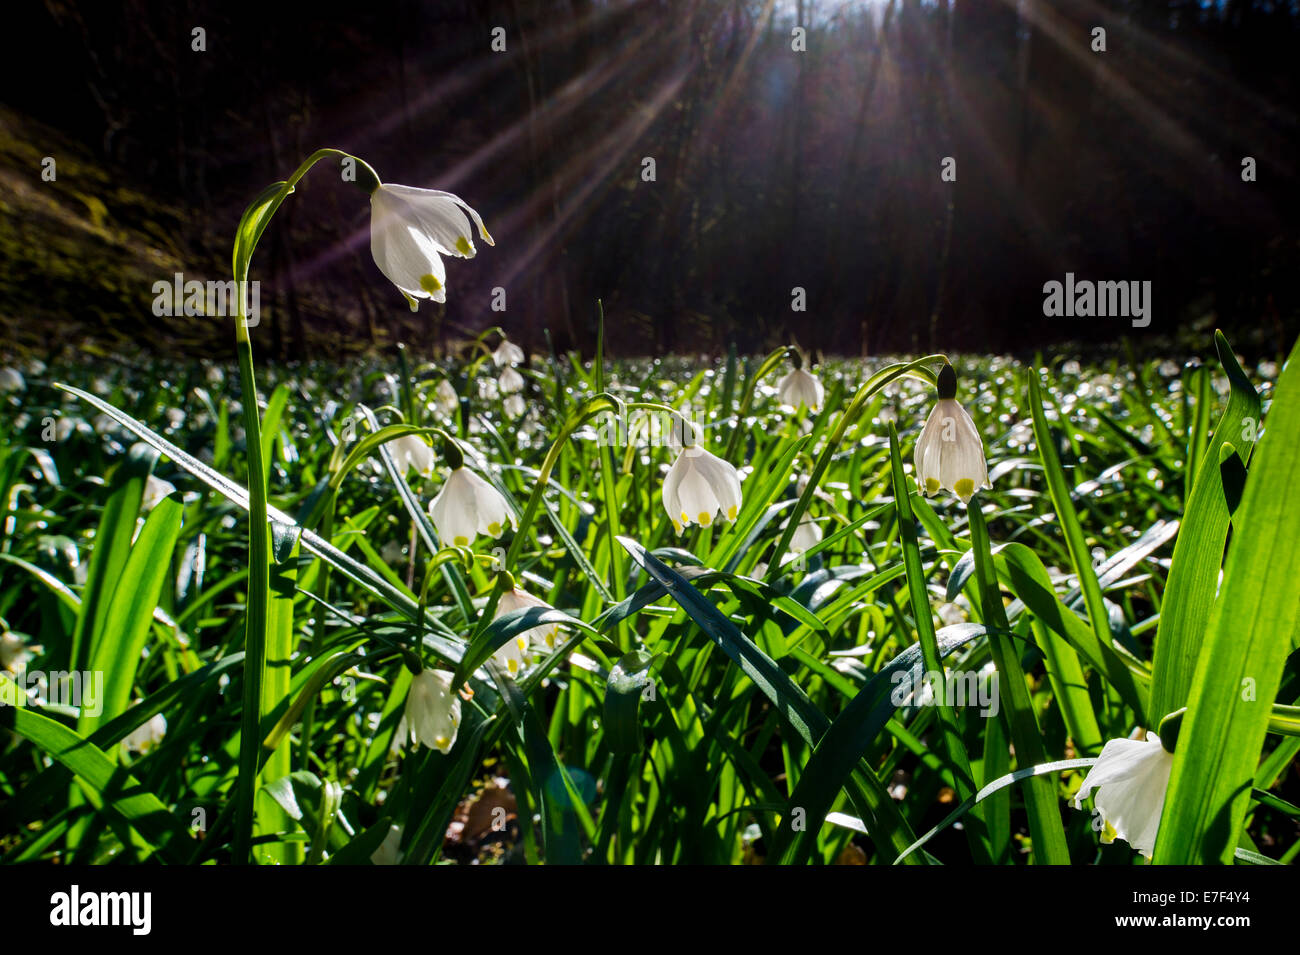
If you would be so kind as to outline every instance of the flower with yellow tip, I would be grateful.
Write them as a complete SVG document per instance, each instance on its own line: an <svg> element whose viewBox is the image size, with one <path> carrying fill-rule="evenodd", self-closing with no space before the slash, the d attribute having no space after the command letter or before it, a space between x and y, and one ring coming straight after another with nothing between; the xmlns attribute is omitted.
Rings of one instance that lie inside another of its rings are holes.
<svg viewBox="0 0 1300 955"><path fill-rule="evenodd" d="M938 401L929 416L915 447L915 469L918 485L927 497L943 489L953 492L965 505L979 487L990 487L982 440L970 416L956 400L956 376L950 364L945 364L938 377L937 389Z"/></svg>
<svg viewBox="0 0 1300 955"><path fill-rule="evenodd" d="M1109 844L1117 837L1127 842L1143 856L1150 858L1153 852L1173 764L1173 755L1154 732L1146 732L1146 740L1112 739L1105 744L1095 764L1091 767L1073 801L1076 809L1081 808L1082 801L1096 788L1094 804L1102 825L1102 843Z"/></svg>
<svg viewBox="0 0 1300 955"><path fill-rule="evenodd" d="M535 608L552 609L549 604L519 588L515 587L504 592L499 599L494 620L513 611ZM530 645L539 649L554 650L557 643L559 624L543 624L518 634L517 639L521 640L520 650L526 651Z"/></svg>
<svg viewBox="0 0 1300 955"><path fill-rule="evenodd" d="M158 713L152 717L125 737L120 744L122 748L129 752L143 754L157 746L165 735L167 728L167 723L162 714Z"/></svg>
<svg viewBox="0 0 1300 955"><path fill-rule="evenodd" d="M455 743L461 718L461 701L452 687L453 673L443 670L423 669L411 682L405 708L404 717L412 741L445 754L449 753Z"/></svg>
<svg viewBox="0 0 1300 955"><path fill-rule="evenodd" d="M442 489L429 506L430 515L440 539L444 545L469 546L480 533L496 538L501 537L507 525L514 524L505 498L489 483L463 465L453 469Z"/></svg>
<svg viewBox="0 0 1300 955"><path fill-rule="evenodd" d="M471 218L483 240L490 245L495 244L478 213L461 199L450 193L394 184L379 184L371 194L371 252L380 270L406 297L415 312L420 298L442 303L446 301L446 274L442 256L472 258L476 251L471 235Z"/></svg>
<svg viewBox="0 0 1300 955"><path fill-rule="evenodd" d="M431 477L434 469L434 453L429 444L418 435L406 435L388 441L389 450L400 473L404 474L412 469L425 478Z"/></svg>
<svg viewBox="0 0 1300 955"><path fill-rule="evenodd" d="M668 473L663 486L663 503L677 533L681 534L689 524L709 527L718 515L730 522L734 522L742 502L742 492L738 473L732 465L694 443L683 448Z"/></svg>

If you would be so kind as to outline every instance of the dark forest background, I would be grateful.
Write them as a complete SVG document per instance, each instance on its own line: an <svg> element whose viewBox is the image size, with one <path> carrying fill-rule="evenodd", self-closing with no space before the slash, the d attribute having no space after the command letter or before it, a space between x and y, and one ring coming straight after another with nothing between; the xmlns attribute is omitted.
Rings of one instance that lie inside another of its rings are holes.
<svg viewBox="0 0 1300 955"><path fill-rule="evenodd" d="M1245 347L1275 352L1293 342L1300 313L1297 154L1300 3L1061 0L538 0L279 3L14 0L6 4L0 91L0 177L4 238L0 306L9 343L31 348L92 344L228 352L230 332L218 319L160 320L151 315L152 283L182 269L188 278L228 278L230 236L248 199L322 145L364 156L385 180L457 192L483 214L498 243L470 262L449 262L449 304L412 313L369 258L367 201L323 165L309 175L263 241L253 270L263 287L258 349L277 358L332 357L401 340L426 349L494 323L536 348L592 348L597 298L604 300L610 347L624 354L764 349L786 341L845 355L926 349L1014 351L1061 342L1169 341L1210 324L1241 330ZM1081 278L1151 280L1155 308L1150 328L1133 330L1124 319L1044 319L1042 284L1070 271ZM58 182L41 182L41 157L60 158ZM508 311L489 310L492 287L507 288ZM957 183L940 181L942 157L957 159ZM807 313L791 313L792 287L806 289ZM791 50L794 25L807 27L806 53ZM1257 160L1257 182L1242 182L1241 159ZM505 27L507 52L492 52L492 28ZM1095 26L1106 28L1106 53L1090 49ZM643 158L655 158L657 181L641 181ZM192 50L193 28L206 30L206 51Z"/></svg>

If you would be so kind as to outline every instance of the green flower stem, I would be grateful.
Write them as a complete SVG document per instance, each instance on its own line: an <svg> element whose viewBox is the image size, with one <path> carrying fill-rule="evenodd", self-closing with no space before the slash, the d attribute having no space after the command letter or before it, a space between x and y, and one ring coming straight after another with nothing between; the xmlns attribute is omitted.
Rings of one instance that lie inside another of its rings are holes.
<svg viewBox="0 0 1300 955"><path fill-rule="evenodd" d="M1009 722L1017 760L1022 769L1047 762L1026 679L1014 642L1007 634L1010 630L993 561L988 533L977 492L968 505L969 524L984 623L991 628L988 639L999 677L999 691ZM1037 776L1026 781L1025 798L1034 855L1039 864L1069 864L1070 860L1053 783L1048 778Z"/></svg>
<svg viewBox="0 0 1300 955"><path fill-rule="evenodd" d="M902 553L911 603L926 672L942 678L945 672L936 634L910 500L910 490L903 469L896 429L891 421L889 433L894 494ZM974 797L976 789L969 759L953 703L946 696L946 681L941 680L935 691L937 708L957 792L963 801ZM966 833L975 864L991 864L983 810L977 808L972 810Z"/></svg>
<svg viewBox="0 0 1300 955"><path fill-rule="evenodd" d="M249 565L247 582L244 681L238 777L234 793L235 827L232 842L233 861L237 864L248 864L253 833L255 795L259 787L258 766L261 739L260 728L263 715L275 707L279 700L263 700L269 621L270 562L267 499L267 478L261 438L261 421L245 298L237 295L236 345L239 363L248 471L249 509ZM315 164L326 157L355 160L362 175L378 184L378 178L366 162L339 150L326 148L312 153L285 182L268 187L246 210L237 228L233 254L233 277L238 288L247 280L250 262L260 237L284 199Z"/></svg>
<svg viewBox="0 0 1300 955"><path fill-rule="evenodd" d="M236 788L236 825L233 842L233 859L236 864L248 863L252 835L257 772L261 738L259 730L262 711L262 689L265 667L268 626L269 562L269 539L265 473L262 453L261 426L251 344L241 301L236 331L246 443L249 496L249 560L247 590L243 700L239 757L240 784Z"/></svg>

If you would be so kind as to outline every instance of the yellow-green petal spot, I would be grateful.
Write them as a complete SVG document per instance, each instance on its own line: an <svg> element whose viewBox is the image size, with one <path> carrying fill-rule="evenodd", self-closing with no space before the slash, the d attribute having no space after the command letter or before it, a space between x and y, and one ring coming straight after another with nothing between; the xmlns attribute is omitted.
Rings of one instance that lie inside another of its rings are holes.
<svg viewBox="0 0 1300 955"><path fill-rule="evenodd" d="M708 527L712 521L712 517L709 513L701 512L698 516L698 523L703 527Z"/></svg>
<svg viewBox="0 0 1300 955"><path fill-rule="evenodd" d="M683 510L679 519L679 523L684 526L690 523L689 515Z"/></svg>
<svg viewBox="0 0 1300 955"><path fill-rule="evenodd" d="M928 496L936 493L940 490L941 485L938 479L931 477L926 479L925 484L925 491Z"/></svg>
<svg viewBox="0 0 1300 955"><path fill-rule="evenodd" d="M728 509L727 516L727 520L733 522L736 520L737 514L737 507L733 505Z"/></svg>
<svg viewBox="0 0 1300 955"><path fill-rule="evenodd" d="M420 281L421 288L427 292L435 293L443 288L442 283L432 273L421 276Z"/></svg>
<svg viewBox="0 0 1300 955"><path fill-rule="evenodd" d="M469 541L466 537L462 536L456 536L453 541L455 546L468 546Z"/></svg>
<svg viewBox="0 0 1300 955"><path fill-rule="evenodd" d="M472 247L468 238L461 236L456 239L455 246L456 250L466 256L471 255Z"/></svg>
<svg viewBox="0 0 1300 955"><path fill-rule="evenodd" d="M954 492L964 501L968 500L974 493L974 483L972 479L964 478L957 481L954 486Z"/></svg>
<svg viewBox="0 0 1300 955"><path fill-rule="evenodd" d="M501 536L503 529L501 523L493 521L495 522L490 523L488 527L488 532L493 538Z"/></svg>

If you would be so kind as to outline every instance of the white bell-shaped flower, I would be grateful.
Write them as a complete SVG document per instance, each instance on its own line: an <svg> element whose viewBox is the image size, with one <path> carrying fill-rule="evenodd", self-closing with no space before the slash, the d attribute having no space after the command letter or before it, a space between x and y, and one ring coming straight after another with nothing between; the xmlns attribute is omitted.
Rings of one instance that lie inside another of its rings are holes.
<svg viewBox="0 0 1300 955"><path fill-rule="evenodd" d="M824 387L817 377L800 366L784 376L778 384L778 396L781 403L794 409L805 407L812 411L820 410L824 397Z"/></svg>
<svg viewBox="0 0 1300 955"><path fill-rule="evenodd" d="M1166 750L1156 734L1147 732L1145 741L1126 739L1112 739L1105 744L1097 761L1090 769L1074 799L1075 809L1081 808L1082 801L1095 789L1097 793L1094 802L1103 822L1102 841L1108 844L1117 837L1127 842L1147 858L1152 856L1173 763L1173 754Z"/></svg>
<svg viewBox="0 0 1300 955"><path fill-rule="evenodd" d="M950 365L945 365L938 379L938 401L929 416L915 447L915 468L918 485L927 497L942 489L949 490L967 504L978 487L990 487L982 439L970 416L955 399L956 377Z"/></svg>
<svg viewBox="0 0 1300 955"><path fill-rule="evenodd" d="M502 371L499 378L499 392L504 395L514 394L523 390L525 383L521 374L512 366L507 366Z"/></svg>
<svg viewBox="0 0 1300 955"><path fill-rule="evenodd" d="M369 856L373 865L399 865L404 854L399 850L404 827L393 823L380 846Z"/></svg>
<svg viewBox="0 0 1300 955"><path fill-rule="evenodd" d="M503 593L499 599L494 620L510 612L532 608L552 609L549 604L517 587ZM554 650L558 640L559 624L545 624L524 631L516 638L522 640L521 649L526 651L530 645L538 649Z"/></svg>
<svg viewBox="0 0 1300 955"><path fill-rule="evenodd" d="M719 513L727 521L735 521L742 502L741 485L737 471L733 466L697 445L684 447L668 473L663 486L663 502L677 532L682 533L685 527L693 523L707 528Z"/></svg>
<svg viewBox="0 0 1300 955"><path fill-rule="evenodd" d="M150 473L147 479L142 498L141 509L146 512L151 510L159 504L169 495L175 493L176 489L171 483L156 477Z"/></svg>
<svg viewBox="0 0 1300 955"><path fill-rule="evenodd" d="M138 727L124 738L120 744L126 751L134 753L145 753L156 746L163 738L167 729L167 722L160 712Z"/></svg>
<svg viewBox="0 0 1300 955"><path fill-rule="evenodd" d="M492 355L494 362L498 368L525 361L525 355L522 349L504 336Z"/></svg>
<svg viewBox="0 0 1300 955"><path fill-rule="evenodd" d="M455 413L459 407L459 397L449 380L443 379L435 389L435 403L438 410L448 415Z"/></svg>
<svg viewBox="0 0 1300 955"><path fill-rule="evenodd" d="M457 196L445 192L392 184L381 184L371 193L371 252L380 270L407 298L415 311L421 298L442 302L446 301L444 255L470 258L477 254L471 236L470 218L486 243L494 244L478 213Z"/></svg>
<svg viewBox="0 0 1300 955"><path fill-rule="evenodd" d="M0 635L0 670L5 670L16 673L21 671L25 668L26 664L34 655L21 638L12 632L7 631Z"/></svg>
<svg viewBox="0 0 1300 955"><path fill-rule="evenodd" d="M800 523L792 536L787 553L782 562L798 556L820 543L823 537L823 533L819 524L810 517L805 516ZM788 518L783 527L788 526Z"/></svg>
<svg viewBox="0 0 1300 955"><path fill-rule="evenodd" d="M438 495L429 505L429 512L442 543L457 546L469 546L480 533L499 539L507 525L514 523L506 500L492 485L466 467L462 466L453 470Z"/></svg>
<svg viewBox="0 0 1300 955"><path fill-rule="evenodd" d="M434 454L432 448L419 435L406 435L386 442L400 473L405 474L412 469L423 477L431 477L434 469Z"/></svg>
<svg viewBox="0 0 1300 955"><path fill-rule="evenodd" d="M527 637L521 635L509 640L495 651L492 656L496 663L505 669L512 678L517 678L525 668L528 662L529 645Z"/></svg>
<svg viewBox="0 0 1300 955"><path fill-rule="evenodd" d="M461 700L452 685L453 673L443 670L424 669L411 681L404 713L404 718L412 741L445 754L449 753L455 742L461 718Z"/></svg>
<svg viewBox="0 0 1300 955"><path fill-rule="evenodd" d="M503 408L505 415L509 418L518 418L524 416L527 410L527 406L524 398L518 394L512 394L505 397L503 404Z"/></svg>
<svg viewBox="0 0 1300 955"><path fill-rule="evenodd" d="M25 379L18 369L11 367L0 368L0 394L23 391L26 389Z"/></svg>

